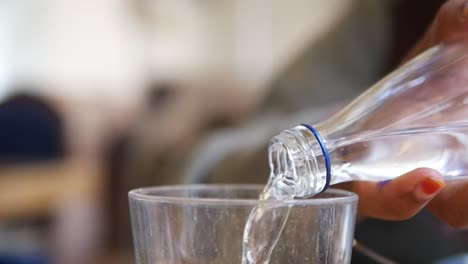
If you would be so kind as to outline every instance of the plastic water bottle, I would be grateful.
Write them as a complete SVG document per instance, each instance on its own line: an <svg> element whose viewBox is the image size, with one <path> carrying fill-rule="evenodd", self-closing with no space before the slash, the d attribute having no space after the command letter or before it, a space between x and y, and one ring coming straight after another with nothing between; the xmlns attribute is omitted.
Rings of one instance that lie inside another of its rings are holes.
<svg viewBox="0 0 468 264"><path fill-rule="evenodd" d="M380 181L394 178L419 167L426 167L436 169L447 178L455 178L468 175L468 39L433 47L401 67L377 83L353 101L341 111L326 121L314 125L304 124L282 132L271 140L269 148L270 167L272 171L268 186L280 195L292 195L296 197L309 197L326 189L329 185L353 180Z"/></svg>

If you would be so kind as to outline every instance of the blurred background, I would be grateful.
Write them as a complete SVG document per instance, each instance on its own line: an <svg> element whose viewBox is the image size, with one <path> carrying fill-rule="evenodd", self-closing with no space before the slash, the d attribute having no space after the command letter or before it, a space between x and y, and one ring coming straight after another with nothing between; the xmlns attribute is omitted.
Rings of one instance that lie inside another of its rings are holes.
<svg viewBox="0 0 468 264"><path fill-rule="evenodd" d="M226 182L265 183L267 178L266 147L269 139L280 131L301 122L312 122L325 118L396 66L424 31L443 1L379 0L83 0L2 0L0 4L0 263L44 264L53 263L133 263L127 194L130 189L144 186L184 183ZM357 226L356 235L363 244L402 263L426 263L468 251L468 236L441 223L425 212L411 220L397 223L372 220L363 221ZM374 263L354 252L353 263Z"/></svg>

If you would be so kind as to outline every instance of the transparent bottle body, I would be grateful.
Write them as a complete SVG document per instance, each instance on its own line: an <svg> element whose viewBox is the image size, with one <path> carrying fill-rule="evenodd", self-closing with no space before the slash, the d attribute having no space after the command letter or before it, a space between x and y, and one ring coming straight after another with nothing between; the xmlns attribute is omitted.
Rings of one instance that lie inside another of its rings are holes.
<svg viewBox="0 0 468 264"><path fill-rule="evenodd" d="M331 184L355 180L378 181L394 178L419 167L426 167L436 169L447 178L462 177L468 175L468 40L462 40L432 48L401 67L370 88L333 117L314 126L324 140L331 162ZM284 192L293 192L296 197L310 196L322 191L325 186L327 169L324 162L324 155L314 134L304 126L297 126L278 135L270 142L270 166L274 172L269 184L280 185Z"/></svg>

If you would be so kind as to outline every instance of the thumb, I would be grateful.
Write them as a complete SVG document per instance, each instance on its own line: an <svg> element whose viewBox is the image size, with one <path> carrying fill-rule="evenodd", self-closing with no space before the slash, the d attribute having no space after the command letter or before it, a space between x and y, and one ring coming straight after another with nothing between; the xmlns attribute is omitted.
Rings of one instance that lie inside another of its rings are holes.
<svg viewBox="0 0 468 264"><path fill-rule="evenodd" d="M420 168L407 173L391 181L377 182L354 182L352 190L360 196L358 208L359 212L364 216L378 218L386 220L404 220L413 216L418 212L433 198L440 192L445 185L443 178L437 171L426 168Z"/></svg>

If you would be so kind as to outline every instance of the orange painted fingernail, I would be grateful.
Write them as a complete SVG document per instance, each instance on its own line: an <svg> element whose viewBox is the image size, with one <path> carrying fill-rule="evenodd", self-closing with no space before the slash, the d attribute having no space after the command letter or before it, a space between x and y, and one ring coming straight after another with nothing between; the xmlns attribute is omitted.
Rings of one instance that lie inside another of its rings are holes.
<svg viewBox="0 0 468 264"><path fill-rule="evenodd" d="M445 183L441 181L435 179L431 177L427 177L429 178L425 178L421 183L421 188L424 193L428 195L431 195L437 192L445 186Z"/></svg>

